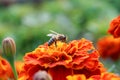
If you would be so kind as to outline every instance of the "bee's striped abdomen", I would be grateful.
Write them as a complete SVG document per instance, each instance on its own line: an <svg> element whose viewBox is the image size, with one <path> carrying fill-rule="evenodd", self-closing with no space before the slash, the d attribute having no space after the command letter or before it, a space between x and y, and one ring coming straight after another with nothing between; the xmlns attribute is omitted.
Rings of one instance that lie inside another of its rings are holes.
<svg viewBox="0 0 120 80"><path fill-rule="evenodd" d="M50 40L48 42L48 46L52 45L56 40L55 38L50 38Z"/></svg>

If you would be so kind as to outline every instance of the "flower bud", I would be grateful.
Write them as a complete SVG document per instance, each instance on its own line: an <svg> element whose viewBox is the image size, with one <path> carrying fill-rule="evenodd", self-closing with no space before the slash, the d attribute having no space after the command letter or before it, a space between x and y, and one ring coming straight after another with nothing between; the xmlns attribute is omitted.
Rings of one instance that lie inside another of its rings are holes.
<svg viewBox="0 0 120 80"><path fill-rule="evenodd" d="M35 73L33 77L33 80L52 80L51 76L45 71L39 71Z"/></svg>
<svg viewBox="0 0 120 80"><path fill-rule="evenodd" d="M16 47L15 43L13 39L9 37L5 38L2 42L3 52L5 56L10 56L15 54L16 52Z"/></svg>

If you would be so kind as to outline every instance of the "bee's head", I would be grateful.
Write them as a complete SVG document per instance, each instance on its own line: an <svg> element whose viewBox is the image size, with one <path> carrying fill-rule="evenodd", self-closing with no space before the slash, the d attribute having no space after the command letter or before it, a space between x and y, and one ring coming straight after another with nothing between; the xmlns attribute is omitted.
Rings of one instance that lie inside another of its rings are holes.
<svg viewBox="0 0 120 80"><path fill-rule="evenodd" d="M59 40L63 42L66 42L66 38L67 39L65 35L61 34L59 37Z"/></svg>

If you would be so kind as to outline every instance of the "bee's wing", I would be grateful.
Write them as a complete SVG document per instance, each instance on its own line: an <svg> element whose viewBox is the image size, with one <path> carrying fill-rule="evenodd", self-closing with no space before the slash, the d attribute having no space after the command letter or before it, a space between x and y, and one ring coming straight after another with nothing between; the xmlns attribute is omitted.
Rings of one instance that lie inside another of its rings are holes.
<svg viewBox="0 0 120 80"><path fill-rule="evenodd" d="M52 32L52 33L58 35L56 34L60 34L52 30L49 31Z"/></svg>
<svg viewBox="0 0 120 80"><path fill-rule="evenodd" d="M55 36L55 34L47 34L47 36L51 37Z"/></svg>

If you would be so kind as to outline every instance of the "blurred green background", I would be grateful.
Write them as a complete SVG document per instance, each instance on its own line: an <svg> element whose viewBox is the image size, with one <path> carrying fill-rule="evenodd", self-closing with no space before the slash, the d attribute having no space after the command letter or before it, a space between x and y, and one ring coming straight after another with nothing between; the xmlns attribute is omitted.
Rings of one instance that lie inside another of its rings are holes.
<svg viewBox="0 0 120 80"><path fill-rule="evenodd" d="M72 0L0 0L0 44L4 38L9 36L11 37L15 40L17 48L17 60L22 60L23 55L28 52L32 51L38 46L48 41L50 37L45 36L51 32L48 30L53 30L59 33L62 33L68 36L68 41L70 41L74 39L79 39L83 37L90 40L95 44L98 39L99 38L105 35L108 35L107 30L109 26L110 21L115 17L119 15L120 9L120 0ZM114 63L110 63L110 65L106 64L104 60L103 62L106 67L110 68L110 66ZM117 68L117 70L113 71L119 73ZM120 67L120 63L116 63L119 64Z"/></svg>

